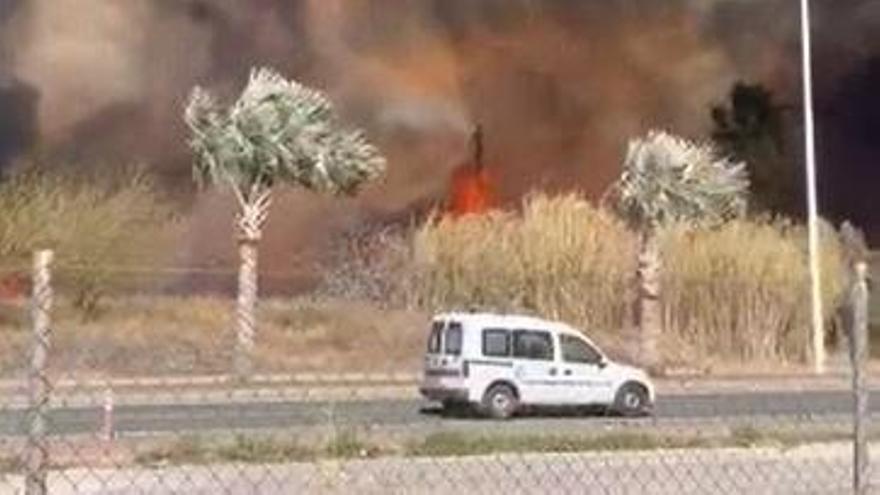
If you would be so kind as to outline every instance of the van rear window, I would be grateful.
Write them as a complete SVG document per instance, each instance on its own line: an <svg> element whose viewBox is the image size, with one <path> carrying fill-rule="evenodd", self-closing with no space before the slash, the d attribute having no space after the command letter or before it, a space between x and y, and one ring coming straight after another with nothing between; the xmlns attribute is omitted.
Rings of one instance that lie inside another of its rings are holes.
<svg viewBox="0 0 880 495"><path fill-rule="evenodd" d="M446 354L453 355L460 355L462 350L462 337L463 339L462 325L458 322L449 322L444 335L444 349Z"/></svg>
<svg viewBox="0 0 880 495"><path fill-rule="evenodd" d="M432 325L428 340L427 351L432 354L436 354L440 352L441 346L441 339L444 322L440 321L435 321Z"/></svg>
<svg viewBox="0 0 880 495"><path fill-rule="evenodd" d="M436 354L443 353L451 355L460 355L462 351L463 331L461 323L454 321L433 321L428 341L427 350L429 354Z"/></svg>

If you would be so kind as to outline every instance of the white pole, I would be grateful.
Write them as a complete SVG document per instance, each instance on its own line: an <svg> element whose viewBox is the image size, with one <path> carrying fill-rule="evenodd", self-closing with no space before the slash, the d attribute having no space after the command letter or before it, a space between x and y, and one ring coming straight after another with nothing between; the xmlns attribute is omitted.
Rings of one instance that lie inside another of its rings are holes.
<svg viewBox="0 0 880 495"><path fill-rule="evenodd" d="M809 0L801 0L802 55L803 71L803 89L806 157L808 212L809 251L812 303L812 345L814 370L818 375L825 372L824 321L821 294L820 250L816 176L815 135L813 107L811 41L811 31L809 5Z"/></svg>
<svg viewBox="0 0 880 495"><path fill-rule="evenodd" d="M104 442L112 442L114 438L114 399L112 390L109 386L105 391L103 413L103 426L102 431Z"/></svg>
<svg viewBox="0 0 880 495"><path fill-rule="evenodd" d="M54 256L52 250L35 251L34 258L31 316L33 329L33 346L28 380L30 407L27 442L25 449L25 468L26 472L24 494L29 495L47 495L47 479L49 468L48 417L50 410L51 383L47 371L51 348L51 319L53 296L50 267Z"/></svg>

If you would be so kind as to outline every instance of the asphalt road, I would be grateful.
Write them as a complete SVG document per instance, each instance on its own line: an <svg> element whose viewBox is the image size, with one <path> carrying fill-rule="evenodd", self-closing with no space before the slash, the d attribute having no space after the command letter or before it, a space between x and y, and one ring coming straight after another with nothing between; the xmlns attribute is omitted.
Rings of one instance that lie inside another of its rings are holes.
<svg viewBox="0 0 880 495"><path fill-rule="evenodd" d="M446 425L476 423L484 425L498 423L464 417L443 417L432 403L415 400L365 400L338 402L321 402L311 401L143 405L117 406L113 414L114 430L121 434L272 428L303 428L333 424L342 425L388 427L442 427ZM710 394L659 396L654 417L661 420L712 421L724 418L775 417L797 418L811 420L848 414L852 409L852 395L845 391L794 392ZM50 434L75 434L101 431L104 415L102 407L71 407L51 411L48 424ZM544 422L566 422L580 425L601 422L601 417L556 412L530 414L507 423L508 427L538 427ZM24 434L27 412L22 410L0 410L0 436L19 436ZM880 411L880 394L872 393L870 406L872 411Z"/></svg>

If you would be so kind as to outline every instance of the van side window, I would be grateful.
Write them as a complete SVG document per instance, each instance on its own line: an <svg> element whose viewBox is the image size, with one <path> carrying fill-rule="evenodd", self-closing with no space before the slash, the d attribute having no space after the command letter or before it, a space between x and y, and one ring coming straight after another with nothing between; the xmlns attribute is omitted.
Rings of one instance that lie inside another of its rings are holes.
<svg viewBox="0 0 880 495"><path fill-rule="evenodd" d="M552 337L550 333L545 331L521 330L515 330L514 335L513 355L518 358L540 360L554 360L554 353Z"/></svg>
<svg viewBox="0 0 880 495"><path fill-rule="evenodd" d="M601 354L593 347L586 342L576 337L562 334L560 337L560 343L564 362L598 364L601 360Z"/></svg>
<svg viewBox="0 0 880 495"><path fill-rule="evenodd" d="M461 323L457 322L449 322L444 335L444 348L445 354L452 355L460 355L462 351L462 346L463 332Z"/></svg>
<svg viewBox="0 0 880 495"><path fill-rule="evenodd" d="M484 356L495 357L509 357L511 353L510 336L510 332L505 329L490 329L483 329L482 338L482 352Z"/></svg>

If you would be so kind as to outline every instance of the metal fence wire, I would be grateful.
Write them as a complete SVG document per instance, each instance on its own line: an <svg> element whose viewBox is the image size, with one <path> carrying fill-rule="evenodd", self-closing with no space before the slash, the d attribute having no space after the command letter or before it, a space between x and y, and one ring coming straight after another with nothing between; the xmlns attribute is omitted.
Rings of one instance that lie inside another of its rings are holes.
<svg viewBox="0 0 880 495"><path fill-rule="evenodd" d="M842 320L847 335L826 374L782 373L764 369L732 374L654 376L657 399L650 417L621 417L604 408L549 408L525 411L508 420L491 420L466 407L444 407L420 398L418 387L428 331L423 316L357 303L301 298L262 301L260 319L269 330L259 336L251 375L234 373L233 299L227 295L188 295L152 288L148 291L127 290L125 297L107 298L93 307L78 299L61 268L53 270L51 252L36 253L28 295L0 301L0 494L385 494L392 493L787 494L880 493L880 474L870 468L867 451L876 431L868 398L871 367L867 350L868 290L864 266L858 267ZM403 327L419 329L412 343L395 331ZM345 333L346 326L364 329L362 334Z"/></svg>

